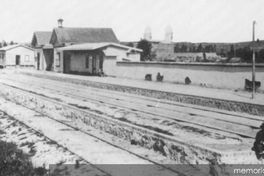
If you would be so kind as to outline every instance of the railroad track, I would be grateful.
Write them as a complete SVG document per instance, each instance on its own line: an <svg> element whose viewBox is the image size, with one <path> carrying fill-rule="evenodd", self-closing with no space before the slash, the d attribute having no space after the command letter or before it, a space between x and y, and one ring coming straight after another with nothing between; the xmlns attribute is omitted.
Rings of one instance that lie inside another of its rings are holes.
<svg viewBox="0 0 264 176"><path fill-rule="evenodd" d="M149 115L153 116L157 116L160 118L173 120L177 122L183 122L195 125L197 127L207 128L217 130L218 133L225 132L241 136L243 137L254 138L259 125L262 121L260 117L254 116L246 117L242 115L236 115L225 113L226 114L221 113L219 114L214 111L210 111L207 109L203 112L200 107L199 109L196 107L192 108L187 105L181 105L167 102L163 102L159 100L155 100L148 98L123 94L110 92L112 96L107 95L106 92L101 93L99 90L86 90L82 89L70 88L70 86L66 84L66 86L52 81L46 80L45 85L39 85L39 79L31 80L31 83L20 81L8 79L17 83L21 83L20 87L21 86L26 85L30 87L34 87L35 90L43 89L52 91L58 94L60 93L65 95L74 99L85 100L90 102L101 103L107 104L111 106L119 107L127 111L139 113L143 114L145 117ZM241 132L236 127L245 128L245 130ZM217 126L213 123L216 119L219 123ZM155 104L158 104L158 110L157 112ZM211 116L206 115L208 112L212 113ZM118 98L113 97L118 94ZM77 86L75 87L79 88L82 86ZM248 131L252 131L249 134ZM208 121L210 122L208 125Z"/></svg>
<svg viewBox="0 0 264 176"><path fill-rule="evenodd" d="M190 174L187 174L184 172L177 170L174 169L173 165L167 164L169 165L162 164L158 162L152 160L148 158L138 154L125 148L110 142L109 141L95 135L94 133L86 131L69 124L55 118L47 114L30 107L26 106L21 103L17 103L15 104L21 106L24 108L35 112L39 115L52 120L55 122L62 124L77 131L79 131L91 137L101 141L109 145L124 151L139 158L155 165L157 165L159 171L160 170L168 170L169 174L169 176L175 175L184 176L199 175L199 174L203 175L205 173L200 173L198 169L193 168L195 166L185 167L188 169L192 168L195 169L193 171L185 170L185 171ZM84 161L92 166L97 169L110 176L111 174L108 173L99 166L92 163L80 155L79 155L75 152L58 143L52 139L46 136L42 132L37 129L31 127L22 121L18 120L15 116L8 115L20 123L31 129L44 136L48 139L55 142L58 146L65 148L67 150L80 158ZM2 112L7 113L5 112L0 110Z"/></svg>
<svg viewBox="0 0 264 176"><path fill-rule="evenodd" d="M150 105L149 109L150 108L154 108L153 104L159 103L158 108L168 109L172 109L184 106L186 105L178 105L174 106L174 103L167 102L163 103L162 101L150 98L137 96L133 95L129 95L120 93L114 93L109 95L109 92L107 91L100 92L101 89L94 89L93 87L91 91L88 87L88 91L86 87L73 85L68 83L66 84L54 81L50 81L45 79L45 84L40 84L41 79L36 78L34 79L29 78L30 82L24 81L17 79L17 80L9 78L1 78L3 85L11 87L27 93L42 97L48 100L48 101L52 100L57 104L62 104L61 100L57 97L52 97L52 94L61 94L62 98L65 97L73 99L90 101L98 103L109 104L115 107L121 107L127 111L133 111L131 112L137 111L144 115L148 114L149 116L152 112L147 113L143 112L140 107ZM135 102L139 103L142 102L147 101L147 104L143 105L142 104L137 107L125 107L123 103L112 103L116 99L123 100L127 99L129 100L127 104L131 105L134 101L134 99L138 101ZM235 135L241 136L241 134L236 131L229 131L228 134L231 133ZM262 119L256 116L252 116L251 120L258 120ZM196 124L197 127L203 127L203 124ZM245 116L241 116L238 115L234 117L246 118ZM49 89L49 93L43 94L42 89L45 93ZM89 109L84 109L80 109L78 110L89 111ZM118 98L114 98L112 97L118 94ZM252 135L246 137L253 139ZM188 120L185 120L184 124L187 124ZM168 105L172 107L169 108L165 107ZM245 126L249 126L251 125L242 124ZM191 108L188 104L186 107ZM202 107L197 110L201 111ZM74 106L69 104L66 106ZM161 115L155 117L163 117ZM208 129L213 129L211 128L205 127ZM216 133L221 131L219 129ZM163 135L160 137L162 138L165 136ZM229 135L229 137L235 137L230 135ZM36 108L32 108L33 111ZM69 87L73 86L74 88ZM139 100L136 99L139 97ZM165 118L168 119L168 117Z"/></svg>
<svg viewBox="0 0 264 176"><path fill-rule="evenodd" d="M93 87L100 88L104 87L106 89L115 91L126 92L133 94L139 94L148 97L153 97L159 99L171 100L177 102L190 104L195 105L199 105L214 108L231 111L236 112L241 112L250 114L255 115L264 116L264 105L260 105L256 104L236 101L230 100L225 100L216 98L204 97L196 95L192 95L177 93L160 91L156 90L149 90L149 89L133 87L121 85L110 84L98 82L92 82L92 81L69 78L60 77L55 75L46 75L33 73L21 72L21 74L37 77L41 78L54 80L62 82L70 82L87 86Z"/></svg>
<svg viewBox="0 0 264 176"><path fill-rule="evenodd" d="M101 172L107 176L111 176L111 175L103 170L92 163L88 161L88 160L74 152L62 145L52 139L44 134L42 132L35 128L30 126L24 122L20 120L17 119L17 117L7 114L5 111L0 110L1 114L6 114L4 115L8 117L7 118L12 120L13 121L17 122L24 127L28 129L33 133L39 135L37 136L45 137L45 139L46 139L52 142L52 143L57 145L57 146L66 150L72 154L78 157L83 164L87 164L90 165L96 169L97 169ZM23 107L28 109L27 107L23 106ZM35 111L35 112L39 113L36 111ZM42 114L43 116L45 115L43 114Z"/></svg>
<svg viewBox="0 0 264 176"><path fill-rule="evenodd" d="M154 103L160 103L168 105L172 105L178 108L182 107L187 108L191 108L197 110L212 112L225 115L230 115L234 116L247 118L252 119L262 120L262 118L257 117L259 116L254 116L246 114L237 113L228 111L225 111L213 108L203 107L195 105L181 103L159 99L143 96L132 94L124 94L124 92L122 92L107 90L100 88L89 87L88 86L89 90L92 90L96 92L95 95L113 99L117 99L113 96L120 96L127 97L126 101L130 99L131 97L134 100L129 102L132 103L136 101L137 102L141 103L141 102L146 100ZM56 87L60 86L60 88L66 88L69 90L76 92L76 88L72 90L69 86L69 85L73 85L79 89L79 88L83 90L88 87L87 86L80 85L72 83L69 83L65 82L58 85L58 81L54 81L53 79L43 78L46 80L44 81L49 81L49 84ZM38 84L40 79L41 78L35 78L37 77L33 76L31 77L30 78L30 82L34 82ZM45 86L45 88L49 88L49 86L42 85L43 87ZM67 84L66 86L62 86L62 84ZM109 96L109 92L111 92L111 96ZM121 100L123 99L119 97L118 99ZM12 80L17 82L19 80ZM177 108L173 110L177 111ZM38 82L35 81L39 80L38 81ZM88 93L93 93L91 92L90 92ZM161 108L160 105L159 108Z"/></svg>
<svg viewBox="0 0 264 176"><path fill-rule="evenodd" d="M146 138L143 136L148 136L147 138L151 139L150 143L144 143L148 146L150 144L152 145L158 143L163 143L167 145L169 152L170 150L174 153L170 153L168 157L178 157L178 155L184 154L183 156L185 157L185 152L191 152L184 160L180 159L181 163L188 163L188 157L192 158L191 162L195 162L200 160L204 157L199 156L199 152L202 152L202 155L206 154L206 156L217 156L220 154L206 147L195 144L187 144L184 140L180 140L167 135L143 128L130 124L109 118L104 116L100 115L76 108L49 98L29 92L25 93L23 90L15 88L11 86L5 87L1 86L2 90L6 90L10 91L12 89L17 89L15 93L13 90L7 94L14 96L13 98L6 98L9 100L22 105L27 101L31 104L26 106L26 107L36 111L37 108L42 113L43 104L46 110L44 114L49 114L50 111L57 119L59 114L54 114L55 109L63 109L63 111L70 110L70 120L75 120L79 118L83 118L85 122L98 121L94 124L89 124L97 129L101 129L102 127L107 129L112 128L110 131L113 131L115 135L120 133L120 128L124 129L125 135L133 135L134 133L138 133L144 135L141 137ZM50 106L45 107L45 103L40 103L42 104L37 105L39 101L45 101L51 103ZM79 124L71 123L75 128L81 130ZM20 95L16 92L23 92L22 99ZM64 120L58 119L64 123L66 122ZM5 93L1 95L5 98ZM126 138L131 139L131 136ZM169 144L173 142L173 145ZM175 147L179 149L175 150ZM195 159L193 158L198 157ZM176 162L179 163L179 161Z"/></svg>

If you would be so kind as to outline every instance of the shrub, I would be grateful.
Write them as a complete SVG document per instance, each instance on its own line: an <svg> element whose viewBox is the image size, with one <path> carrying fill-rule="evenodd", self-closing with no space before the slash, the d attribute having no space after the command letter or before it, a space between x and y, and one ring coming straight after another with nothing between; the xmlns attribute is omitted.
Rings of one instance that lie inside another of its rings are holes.
<svg viewBox="0 0 264 176"><path fill-rule="evenodd" d="M11 176L45 176L47 172L45 168L34 168L29 158L30 157L21 151L23 150L18 149L16 145L12 143L8 143L3 141L0 141L0 175Z"/></svg>

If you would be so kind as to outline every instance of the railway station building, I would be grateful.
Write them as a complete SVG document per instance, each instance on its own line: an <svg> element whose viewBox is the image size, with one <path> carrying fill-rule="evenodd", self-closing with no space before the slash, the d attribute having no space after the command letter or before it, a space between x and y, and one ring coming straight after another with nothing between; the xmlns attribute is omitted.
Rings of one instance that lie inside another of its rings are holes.
<svg viewBox="0 0 264 176"><path fill-rule="evenodd" d="M58 22L58 27L53 29L51 33L34 33L32 41L32 44L36 50L35 54L36 60L36 68L40 70L49 70L57 72L73 74L93 75L97 75L103 72L107 74L106 70L115 69L117 61L140 61L140 54L142 50L120 44L116 36L111 28L78 28L62 27L62 18Z"/></svg>
<svg viewBox="0 0 264 176"><path fill-rule="evenodd" d="M59 48L55 50L57 53L57 58L55 58L56 62L56 67L57 71L65 73L86 74L96 75L100 73L98 72L104 71L105 74L107 74L107 70L116 69L116 61L140 61L140 54L141 50L135 48L131 48L117 43L99 42L101 43L88 43L72 45L64 47Z"/></svg>

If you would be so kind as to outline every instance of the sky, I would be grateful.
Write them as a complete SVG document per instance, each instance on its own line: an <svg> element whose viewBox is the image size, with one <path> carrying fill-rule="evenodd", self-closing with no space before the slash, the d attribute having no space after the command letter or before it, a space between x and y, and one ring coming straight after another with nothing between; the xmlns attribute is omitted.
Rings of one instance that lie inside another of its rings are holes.
<svg viewBox="0 0 264 176"><path fill-rule="evenodd" d="M137 41L142 38L144 31L148 26L151 30L153 40L164 40L165 28L171 27L173 32L173 42L179 42L183 41L192 42L231 42L248 41L252 40L252 24L254 19L257 22L256 27L256 38L264 39L264 0L0 0L0 40L20 42L30 42L34 31L50 31L57 26L57 19L61 18L64 19L63 26L68 27L109 27L113 29L117 37L121 41Z"/></svg>

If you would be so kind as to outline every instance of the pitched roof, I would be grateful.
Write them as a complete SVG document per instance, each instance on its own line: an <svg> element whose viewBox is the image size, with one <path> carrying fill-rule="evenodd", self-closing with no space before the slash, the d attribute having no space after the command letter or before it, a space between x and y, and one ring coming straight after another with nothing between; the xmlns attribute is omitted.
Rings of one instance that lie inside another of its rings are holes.
<svg viewBox="0 0 264 176"><path fill-rule="evenodd" d="M92 43L105 42L109 42L118 43L118 40L115 35L112 29L110 28L67 28L63 27L61 28L55 28L53 31L50 43L55 44L55 43L59 44L68 43Z"/></svg>
<svg viewBox="0 0 264 176"><path fill-rule="evenodd" d="M38 32L34 32L33 37L31 44L34 46L42 46L48 44L49 44L52 32L46 31L36 31Z"/></svg>
<svg viewBox="0 0 264 176"><path fill-rule="evenodd" d="M13 44L15 45L10 45L0 48L0 51L5 51L13 49L17 47L22 47L32 50L34 49L32 48L22 44Z"/></svg>
<svg viewBox="0 0 264 176"><path fill-rule="evenodd" d="M90 43L76 44L60 48L58 49L61 50L65 50L63 51L68 50L72 51L85 50L94 50L107 47L111 46L123 49L127 51L128 52L133 51L142 52L142 50L137 48L130 47L123 45L115 43L101 42L103 43Z"/></svg>

